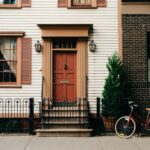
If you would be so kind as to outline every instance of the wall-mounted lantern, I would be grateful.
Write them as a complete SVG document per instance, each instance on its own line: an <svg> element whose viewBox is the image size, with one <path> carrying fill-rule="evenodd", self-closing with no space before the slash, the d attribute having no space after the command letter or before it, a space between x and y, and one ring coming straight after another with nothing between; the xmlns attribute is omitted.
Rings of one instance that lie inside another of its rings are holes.
<svg viewBox="0 0 150 150"><path fill-rule="evenodd" d="M36 53L37 52L41 52L42 46L40 42L38 41L36 41L35 46Z"/></svg>
<svg viewBox="0 0 150 150"><path fill-rule="evenodd" d="M96 45L92 39L91 42L89 44L89 48L91 52L95 52L96 50Z"/></svg>

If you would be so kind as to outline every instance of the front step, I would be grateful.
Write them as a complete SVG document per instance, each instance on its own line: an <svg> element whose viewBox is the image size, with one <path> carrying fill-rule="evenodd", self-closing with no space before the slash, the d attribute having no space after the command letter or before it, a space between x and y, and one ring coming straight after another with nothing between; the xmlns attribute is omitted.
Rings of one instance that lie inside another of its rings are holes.
<svg viewBox="0 0 150 150"><path fill-rule="evenodd" d="M40 129L36 130L37 134L37 136L42 137L90 137L92 135L92 131L94 130L90 129L69 129L63 128L65 129Z"/></svg>
<svg viewBox="0 0 150 150"><path fill-rule="evenodd" d="M80 129L80 127L84 128L88 128L88 122L86 125L84 122L78 123L80 122L72 122L74 121L68 122L58 122L54 121L56 122L44 122L44 124L41 124L42 129L58 128L64 128L69 129L67 128L74 129L72 128Z"/></svg>
<svg viewBox="0 0 150 150"><path fill-rule="evenodd" d="M89 125L88 118L89 113L89 109L87 101L83 100L79 102L78 102L74 105L66 105L58 106L52 105L51 106L50 101L44 99L42 103L41 123L41 129L36 130L38 136L43 137L87 137L91 136L92 133L92 129L88 129Z"/></svg>

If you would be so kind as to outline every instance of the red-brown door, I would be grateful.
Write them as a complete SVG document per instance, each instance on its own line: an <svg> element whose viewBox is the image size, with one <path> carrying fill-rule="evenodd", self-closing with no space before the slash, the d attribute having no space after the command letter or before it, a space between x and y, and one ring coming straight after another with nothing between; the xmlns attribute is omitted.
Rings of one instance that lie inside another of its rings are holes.
<svg viewBox="0 0 150 150"><path fill-rule="evenodd" d="M75 100L76 96L76 52L54 52L54 57L53 76L53 88L54 98L55 102L62 102L67 101L71 102Z"/></svg>

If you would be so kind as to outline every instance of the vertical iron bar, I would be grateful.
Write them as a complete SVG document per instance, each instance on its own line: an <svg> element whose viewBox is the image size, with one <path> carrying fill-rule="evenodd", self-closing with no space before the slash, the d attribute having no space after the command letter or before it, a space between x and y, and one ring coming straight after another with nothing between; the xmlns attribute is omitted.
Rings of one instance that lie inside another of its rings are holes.
<svg viewBox="0 0 150 150"><path fill-rule="evenodd" d="M100 118L100 97L97 97L97 115L96 113L97 118Z"/></svg>
<svg viewBox="0 0 150 150"><path fill-rule="evenodd" d="M34 134L34 98L30 98L29 101L29 112L30 110L29 115L29 134L32 135Z"/></svg>
<svg viewBox="0 0 150 150"><path fill-rule="evenodd" d="M79 112L79 123L81 129L81 99L79 98L78 110Z"/></svg>

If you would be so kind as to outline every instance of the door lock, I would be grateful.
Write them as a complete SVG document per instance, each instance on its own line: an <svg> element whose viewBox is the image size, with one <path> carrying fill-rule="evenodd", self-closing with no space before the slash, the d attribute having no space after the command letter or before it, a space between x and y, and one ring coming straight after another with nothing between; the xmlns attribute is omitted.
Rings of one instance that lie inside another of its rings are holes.
<svg viewBox="0 0 150 150"><path fill-rule="evenodd" d="M67 70L67 64L65 64L64 67L65 70Z"/></svg>

